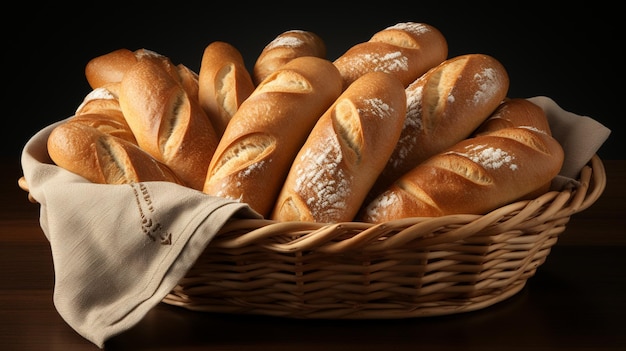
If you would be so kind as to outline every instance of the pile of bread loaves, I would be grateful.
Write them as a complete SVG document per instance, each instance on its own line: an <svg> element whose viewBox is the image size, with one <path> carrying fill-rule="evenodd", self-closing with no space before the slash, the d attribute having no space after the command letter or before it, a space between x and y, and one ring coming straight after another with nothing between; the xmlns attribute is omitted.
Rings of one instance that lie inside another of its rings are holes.
<svg viewBox="0 0 626 351"><path fill-rule="evenodd" d="M564 155L560 144L552 137L545 111L523 98L508 97L509 77L501 62L489 55L472 53L449 58L446 39L439 30L425 23L401 22L375 33L368 41L354 45L333 61L326 58L326 45L317 34L303 30L288 30L267 44L249 72L239 51L229 43L217 41L206 46L198 73L148 49L120 49L94 58L86 64L85 75L92 89L72 116L56 127L50 134L47 147L54 163L95 183L116 184L151 181L169 181L213 195L245 202L265 218L281 221L312 221L326 223L353 221L380 223L399 218L467 213L480 215L511 202L545 193L562 166Z"/></svg>

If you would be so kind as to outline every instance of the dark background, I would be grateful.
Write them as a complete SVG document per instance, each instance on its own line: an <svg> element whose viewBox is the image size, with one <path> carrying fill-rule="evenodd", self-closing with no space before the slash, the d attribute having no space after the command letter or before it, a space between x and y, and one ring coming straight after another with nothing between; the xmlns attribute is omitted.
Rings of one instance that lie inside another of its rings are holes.
<svg viewBox="0 0 626 351"><path fill-rule="evenodd" d="M265 45L279 34L289 29L303 29L315 32L325 40L329 59L333 60L354 44L368 40L373 33L399 22L411 21L431 24L443 33L449 44L449 57L469 53L486 53L502 61L510 76L509 97L549 96L566 110L594 118L613 131L598 153L602 159L621 159L625 135L618 125L624 115L624 59L621 53L624 40L619 28L622 19L616 3L612 6L597 2L559 7L547 0L538 4L526 2L502 2L498 5L481 2L438 3L389 1L371 4L304 2L275 2L252 6L236 1L220 5L203 2L192 4L175 1L159 5L147 2L135 5L97 2L66 9L53 5L17 4L18 10L14 12L5 11L3 25L3 68L9 78L4 80L3 106L5 126L0 152L17 160L27 139L46 125L71 115L90 89L84 76L84 66L92 58L120 48L136 49L146 48L170 57L174 63L181 63L198 72L204 47L214 40L228 41L240 50L250 68ZM140 9L131 11L133 5Z"/></svg>

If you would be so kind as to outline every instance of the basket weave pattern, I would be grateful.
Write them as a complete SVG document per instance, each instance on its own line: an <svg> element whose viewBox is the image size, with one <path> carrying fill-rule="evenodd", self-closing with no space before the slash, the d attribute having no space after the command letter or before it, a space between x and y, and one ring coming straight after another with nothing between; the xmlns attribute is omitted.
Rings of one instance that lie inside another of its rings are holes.
<svg viewBox="0 0 626 351"><path fill-rule="evenodd" d="M595 156L581 172L578 186L547 193L533 200L515 202L497 209L485 215L454 215L432 218L406 218L377 225L353 222L333 224L290 222L275 222L268 220L233 220L224 227L177 286L163 301L169 304L200 311L245 314L258 314L299 318L332 318L336 319L395 318L442 315L481 309L508 298L521 290L544 262L572 215L589 207L599 198L606 185L606 175L601 160Z"/></svg>

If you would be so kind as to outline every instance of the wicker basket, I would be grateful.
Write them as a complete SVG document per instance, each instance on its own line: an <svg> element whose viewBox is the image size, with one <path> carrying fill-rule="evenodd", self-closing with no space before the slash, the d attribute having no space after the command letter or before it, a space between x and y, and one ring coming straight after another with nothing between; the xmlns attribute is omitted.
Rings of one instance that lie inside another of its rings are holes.
<svg viewBox="0 0 626 351"><path fill-rule="evenodd" d="M606 186L606 176L603 164L596 154L580 173L580 184L560 192L552 191L533 200L516 202L483 215L455 215L433 218L408 218L377 225L352 222L331 225L295 222L274 222L267 220L235 220L225 226L174 290L163 299L165 303L199 311L242 314L257 314L300 318L377 319L443 315L481 309L508 298L521 290L547 257L572 215L586 209L598 199Z"/></svg>
<svg viewBox="0 0 626 351"><path fill-rule="evenodd" d="M443 315L478 310L504 300L520 291L545 260L572 216L594 204L606 187L606 175L603 163L595 154L580 173L578 183L561 191L551 191L533 200L519 201L499 208L485 215L453 215L431 218L406 218L377 225L354 222L331 224L303 222L278 222L260 219L236 219L226 224L175 288L162 301L166 303L198 311L240 314L252 314L315 319L383 319ZM30 191L22 176L18 183L23 190Z"/></svg>

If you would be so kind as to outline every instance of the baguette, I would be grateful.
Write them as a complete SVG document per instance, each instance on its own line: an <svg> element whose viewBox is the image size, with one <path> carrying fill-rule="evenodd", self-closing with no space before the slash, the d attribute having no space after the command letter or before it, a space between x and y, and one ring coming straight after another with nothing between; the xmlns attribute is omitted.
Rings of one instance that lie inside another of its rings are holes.
<svg viewBox="0 0 626 351"><path fill-rule="evenodd" d="M227 126L209 166L203 190L207 194L240 200L262 215L268 217L295 156L319 118L341 93L341 78L335 66L328 60L310 56L306 56L293 59L266 78L240 106Z"/></svg>
<svg viewBox="0 0 626 351"><path fill-rule="evenodd" d="M105 114L109 113L118 115L122 113L119 104L119 82L115 83L108 83L89 92L84 98L80 105L75 109L75 115L92 113Z"/></svg>
<svg viewBox="0 0 626 351"><path fill-rule="evenodd" d="M304 56L312 56L322 58L326 58L326 47L324 41L315 32L294 29L286 31L280 34L264 47L254 64L252 77L255 85L257 85L273 72L294 58Z"/></svg>
<svg viewBox="0 0 626 351"><path fill-rule="evenodd" d="M359 221L378 223L406 217L433 217L454 214L483 214L517 200L543 186L558 174L563 163L564 154L561 145L552 137L545 133L529 127L516 127L497 130L487 134L463 140L452 147L430 158L405 174L386 190L366 205L359 215Z"/></svg>
<svg viewBox="0 0 626 351"><path fill-rule="evenodd" d="M120 83L125 73L136 63L143 60L149 60L156 64L161 65L174 79L182 84L189 96L193 99L197 99L198 95L198 79L197 74L183 64L174 65L168 57L151 50L145 49L138 49L134 51L125 48L121 48L105 54L95 57L88 62L85 68L85 76L90 86L94 89L101 87L110 83Z"/></svg>
<svg viewBox="0 0 626 351"><path fill-rule="evenodd" d="M548 119L545 112L541 107L526 99L520 98L508 98L502 103L496 109L477 129L472 136L487 134L493 131L505 128L526 126L534 128L542 131L549 135L552 135Z"/></svg>
<svg viewBox="0 0 626 351"><path fill-rule="evenodd" d="M75 123L80 123L94 128L104 133L124 140L137 145L137 141L125 120L114 114L84 113L75 115L70 119Z"/></svg>
<svg viewBox="0 0 626 351"><path fill-rule="evenodd" d="M50 157L57 165L94 183L105 184L123 184L146 181L167 181L182 184L172 170L152 157L133 143L104 132L100 129L73 118L54 128L47 140L47 146Z"/></svg>
<svg viewBox="0 0 626 351"><path fill-rule="evenodd" d="M179 81L189 97L190 100L199 101L199 75L195 72L183 64L176 65L174 79Z"/></svg>
<svg viewBox="0 0 626 351"><path fill-rule="evenodd" d="M169 166L184 183L188 187L199 190L203 187L209 163L217 145L218 138L208 118L199 105L198 101L190 97L180 81L174 78L168 68L152 60L140 60L126 71L120 84L119 101L121 109L140 147L161 162Z"/></svg>
<svg viewBox="0 0 626 351"><path fill-rule="evenodd" d="M89 125L106 133L126 140L137 145L136 139L125 118L121 109L117 95L118 93L119 83L109 83L98 88L94 89L86 95L81 104L78 106L72 119L74 122L78 122Z"/></svg>
<svg viewBox="0 0 626 351"><path fill-rule="evenodd" d="M488 119L482 123L471 136L477 136L487 134L500 129L512 127L530 127L541 131L549 135L552 135L548 119L544 110L539 106L526 99L520 98L508 98L501 104L500 104ZM533 199L550 190L552 181L548 181L545 185L520 198L522 199Z"/></svg>
<svg viewBox="0 0 626 351"><path fill-rule="evenodd" d="M85 67L85 76L90 86L95 89L109 83L120 82L128 69L134 65L137 61L145 59L158 61L167 66L171 66L169 59L165 56L151 50L144 49L140 49L133 51L125 48L121 48L93 58L89 60ZM172 66L170 70L174 71L177 69Z"/></svg>
<svg viewBox="0 0 626 351"><path fill-rule="evenodd" d="M501 63L493 57L482 54L466 54L449 59L434 67L417 79L406 88L407 106L407 113L402 133L398 142L384 169L367 199L373 198L402 175L431 156L436 154L470 136L475 129L488 118L506 97L509 87L509 78L507 72Z"/></svg>
<svg viewBox="0 0 626 351"><path fill-rule="evenodd" d="M351 47L334 61L342 76L344 89L366 72L381 71L394 74L398 77L405 87L433 67L445 60L448 54L448 47L446 39L438 29L428 24L409 22L401 22L375 33L367 42L359 43Z"/></svg>
<svg viewBox="0 0 626 351"><path fill-rule="evenodd" d="M208 44L203 53L199 74L199 98L200 104L212 123L217 134L220 138L232 116L242 103L254 90L254 85L251 77L245 66L243 57L235 47L228 43L219 41Z"/></svg>
<svg viewBox="0 0 626 351"><path fill-rule="evenodd" d="M85 76L89 85L94 89L98 88L108 83L121 81L123 75L127 68L137 62L137 58L134 52L125 48L121 48L90 59L85 67Z"/></svg>
<svg viewBox="0 0 626 351"><path fill-rule="evenodd" d="M353 220L371 186L382 169L400 134L406 111L406 100L402 83L393 75L381 72L371 72L363 75L347 88L318 121L294 161L279 196L271 218L280 221L307 221L331 223Z"/></svg>

